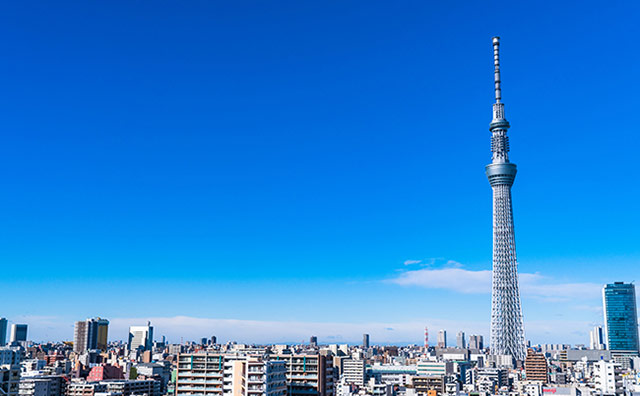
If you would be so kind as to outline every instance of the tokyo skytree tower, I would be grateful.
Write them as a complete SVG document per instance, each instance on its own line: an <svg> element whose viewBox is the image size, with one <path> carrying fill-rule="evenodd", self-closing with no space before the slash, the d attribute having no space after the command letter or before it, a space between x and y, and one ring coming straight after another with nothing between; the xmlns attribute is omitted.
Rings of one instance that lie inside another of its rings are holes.
<svg viewBox="0 0 640 396"><path fill-rule="evenodd" d="M511 190L517 170L516 165L510 162L508 157L509 147L507 131L510 126L504 115L504 105L501 101L501 86L499 56L499 37L493 37L495 75L495 102L493 106L493 119L490 125L491 137L492 163L486 166L486 173L493 191L493 256L492 289L491 337L491 353L495 355L510 355L519 360L523 360L525 356L525 344L523 320L520 297L516 255Z"/></svg>

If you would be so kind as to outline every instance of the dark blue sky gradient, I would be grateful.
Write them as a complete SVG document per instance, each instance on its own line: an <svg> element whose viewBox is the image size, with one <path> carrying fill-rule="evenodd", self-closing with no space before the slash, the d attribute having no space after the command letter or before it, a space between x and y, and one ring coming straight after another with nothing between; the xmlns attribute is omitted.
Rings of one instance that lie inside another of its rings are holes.
<svg viewBox="0 0 640 396"><path fill-rule="evenodd" d="M417 316L488 320L489 298L440 290L401 287L383 282L405 269L404 260L455 260L471 271L491 268L491 191L483 171L490 158L489 124L493 97L491 36L502 36L503 97L511 127L511 158L520 168L513 190L520 271L541 274L552 282L603 282L640 279L638 143L640 5L636 2L522 2L330 1L234 2L188 1L41 2L21 1L1 4L0 22L0 123L3 132L0 150L2 226L0 230L1 289L22 296L3 307L0 316L61 315L75 320L88 316L184 315L249 319L365 321L379 319L380 312L399 322ZM269 297L284 304L257 308L248 302ZM546 311L525 301L531 319ZM597 320L599 314L575 314L570 320ZM57 297L42 301L49 291ZM95 292L109 297L95 300Z"/></svg>

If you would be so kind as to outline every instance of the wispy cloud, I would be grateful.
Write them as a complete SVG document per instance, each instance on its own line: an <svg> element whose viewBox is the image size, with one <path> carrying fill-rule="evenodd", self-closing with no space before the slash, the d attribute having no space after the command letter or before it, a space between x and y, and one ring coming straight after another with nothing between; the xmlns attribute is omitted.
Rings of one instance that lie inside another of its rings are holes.
<svg viewBox="0 0 640 396"><path fill-rule="evenodd" d="M415 286L436 289L451 290L462 293L491 293L492 274L490 270L472 270L464 269L460 263L450 260L441 268L426 268L404 271L395 277L386 281L403 286ZM561 301L576 298L584 299L597 298L601 289L601 285L593 283L564 283L555 281L551 278L537 273L520 273L520 289L523 296L541 298L546 300Z"/></svg>

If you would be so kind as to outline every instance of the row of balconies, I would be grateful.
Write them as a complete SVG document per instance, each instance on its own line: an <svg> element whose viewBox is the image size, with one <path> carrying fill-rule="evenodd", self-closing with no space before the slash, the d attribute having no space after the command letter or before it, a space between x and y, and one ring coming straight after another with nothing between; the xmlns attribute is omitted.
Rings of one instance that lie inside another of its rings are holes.
<svg viewBox="0 0 640 396"><path fill-rule="evenodd" d="M222 377L222 372L218 371L195 371L185 370L181 370L177 373L179 377L184 376L188 376L207 377Z"/></svg>
<svg viewBox="0 0 640 396"><path fill-rule="evenodd" d="M178 391L185 390L197 390L216 391L222 391L222 387L204 386L186 386L180 385L176 387Z"/></svg>

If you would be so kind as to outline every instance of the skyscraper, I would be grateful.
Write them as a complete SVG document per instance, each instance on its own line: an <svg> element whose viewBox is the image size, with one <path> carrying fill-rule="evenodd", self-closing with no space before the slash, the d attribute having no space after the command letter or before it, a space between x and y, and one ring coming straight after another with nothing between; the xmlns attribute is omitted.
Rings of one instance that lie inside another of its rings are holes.
<svg viewBox="0 0 640 396"><path fill-rule="evenodd" d="M637 353L639 349L638 327L635 288L634 284L626 284L622 282L604 285L603 292L604 316L607 344L608 349L613 351Z"/></svg>
<svg viewBox="0 0 640 396"><path fill-rule="evenodd" d="M28 340L27 339L27 335L28 327L26 324L13 324L11 327L11 333L10 342L13 343L19 342Z"/></svg>
<svg viewBox="0 0 640 396"><path fill-rule="evenodd" d="M457 347L460 348L466 348L466 345L465 334L463 331L459 331L456 338L457 342Z"/></svg>
<svg viewBox="0 0 640 396"><path fill-rule="evenodd" d="M510 355L516 359L521 360L525 359L525 345L524 330L519 290L511 193L511 187L514 181L516 173L516 164L510 163L508 155L509 147L507 131L510 126L504 115L504 105L501 101L501 86L499 56L499 37L493 37L494 58L495 100L493 107L493 118L489 128L492 134L491 144L492 154L492 163L486 166L486 173L493 191L493 260L492 283L491 344L491 353L497 355Z"/></svg>
<svg viewBox="0 0 640 396"><path fill-rule="evenodd" d="M129 350L134 350L139 348L143 350L151 350L153 341L153 328L150 324L150 322L145 326L131 326L129 332Z"/></svg>
<svg viewBox="0 0 640 396"><path fill-rule="evenodd" d="M437 346L441 348L446 348L447 346L446 334L446 330L441 330L438 332L437 341Z"/></svg>
<svg viewBox="0 0 640 396"><path fill-rule="evenodd" d="M479 350L484 349L483 339L483 335L470 335L469 338L469 348Z"/></svg>
<svg viewBox="0 0 640 396"><path fill-rule="evenodd" d="M88 350L88 328L87 321L76 321L74 328L74 340L73 349L75 353L82 353Z"/></svg>
<svg viewBox="0 0 640 396"><path fill-rule="evenodd" d="M601 350L607 349L604 343L604 335L602 326L595 326L590 332L590 349Z"/></svg>
<svg viewBox="0 0 640 396"><path fill-rule="evenodd" d="M370 345L370 341L369 334L363 334L363 340L362 347L366 349L367 347L368 349Z"/></svg>
<svg viewBox="0 0 640 396"><path fill-rule="evenodd" d="M6 345L6 340L7 328L8 322L6 318L0 318L0 346L2 346Z"/></svg>
<svg viewBox="0 0 640 396"><path fill-rule="evenodd" d="M79 321L75 323L74 336L74 352L78 353L82 353L88 350L93 350L97 349L106 351L107 347L109 321L105 319L97 318L93 319L87 319L84 321Z"/></svg>

